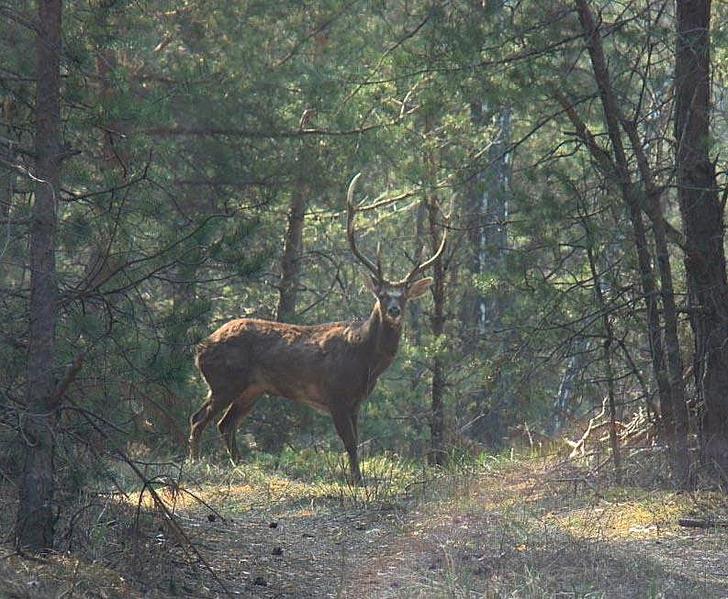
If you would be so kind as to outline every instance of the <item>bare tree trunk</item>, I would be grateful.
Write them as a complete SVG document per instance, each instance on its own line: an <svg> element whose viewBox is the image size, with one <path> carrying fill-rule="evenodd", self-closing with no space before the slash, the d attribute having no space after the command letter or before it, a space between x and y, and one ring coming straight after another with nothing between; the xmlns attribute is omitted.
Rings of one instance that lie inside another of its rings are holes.
<svg viewBox="0 0 728 599"><path fill-rule="evenodd" d="M445 444L445 418L444 399L446 384L444 359L436 352L432 364L431 413L431 451L427 459L431 465L444 465L446 457ZM442 256L439 256L433 265L433 284L431 288L433 297L433 310L431 318L431 326L433 335L436 339L443 335L445 322L445 274ZM434 195L428 198L428 220L431 243L434 252L439 246L442 233L439 222L440 212L437 200Z"/></svg>
<svg viewBox="0 0 728 599"><path fill-rule="evenodd" d="M317 148L303 139L298 150L297 160L298 170L289 208L287 226L281 263L281 272L279 282L279 298L275 320L282 322L292 322L295 318L300 276L300 262L303 251L303 233L305 221L305 213L309 188L306 182L309 175L309 169L314 166L318 153ZM320 26L314 38L315 43L312 61L313 66L318 65L328 44L328 33L319 16ZM303 111L299 123L301 129L307 128L316 117L316 108L309 107Z"/></svg>
<svg viewBox="0 0 728 599"><path fill-rule="evenodd" d="M11 220L12 214L11 208L13 200L16 177L16 172L12 169L0 163L0 265L11 244L12 226ZM0 154L0 159L11 164L15 164L15 156L11 148L6 153ZM0 287L4 286L6 282L5 270L0 267ZM10 138L4 128L0 126L0 133Z"/></svg>
<svg viewBox="0 0 728 599"><path fill-rule="evenodd" d="M577 395L578 387L577 379L585 368L585 356L589 350L589 339L584 337L579 337L572 340L572 351L561 379L546 433L550 436L556 436L564 427L572 411L572 405Z"/></svg>
<svg viewBox="0 0 728 599"><path fill-rule="evenodd" d="M714 163L709 159L710 115L710 0L677 0L677 34L675 80L675 136L677 143L677 178L678 196L687 247L685 261L689 294L690 320L695 342L694 371L700 402L700 442L703 461L714 468L721 478L728 479L728 286L724 245L724 207L719 200Z"/></svg>
<svg viewBox="0 0 728 599"><path fill-rule="evenodd" d="M466 247L466 257L468 269L475 276L483 274L484 266L482 262L483 255L483 249L486 245L485 236L485 230L488 225L483 204L487 205L484 177L483 171L478 171L471 179L465 194L464 221L468 243ZM460 324L461 329L460 334L466 348L471 351L475 350L480 337L484 332L482 315L486 310L485 304L486 300L475 285L466 285L462 300ZM479 128L486 126L482 101L471 101L470 106L470 117L472 125Z"/></svg>
<svg viewBox="0 0 728 599"><path fill-rule="evenodd" d="M426 201L422 201L418 205L415 218L415 229L416 249L413 257L414 263L420 263L424 257L422 256L425 244L425 231ZM421 321L422 311L422 306L421 302L410 302L408 305L410 313L410 321L408 328L412 341L415 346L420 346L422 341L422 325ZM415 372L413 382L413 387L416 383L416 379L418 376Z"/></svg>
<svg viewBox="0 0 728 599"><path fill-rule="evenodd" d="M686 441L678 441L675 420L674 396L669 373L666 367L657 299L658 291L652 266L652 261L643 220L639 194L632 180L622 138L619 107L612 88L599 30L596 26L586 0L576 0L577 10L587 45L597 86L599 90L606 125L614 156L615 175L621 188L622 196L628 208L633 231L643 292L647 309L648 327L653 367L658 387L664 428L671 451L671 461L675 477L681 487L688 483L689 473Z"/></svg>
<svg viewBox="0 0 728 599"><path fill-rule="evenodd" d="M489 149L487 165L473 180L468 192L465 220L468 238L469 269L476 275L483 275L499 267L503 261L507 244L508 201L510 190L511 167L508 150L511 139L511 108L502 106L492 118L499 128L498 135ZM467 320L463 334L472 338L470 343L486 333L492 323L498 320L503 307L503 298L496 292L488 298L476 289L466 291L463 314ZM484 107L481 102L471 102L471 120L474 125L485 126L487 122L484 115Z"/></svg>
<svg viewBox="0 0 728 599"><path fill-rule="evenodd" d="M280 264L280 276L278 286L279 295L276 313L276 321L290 323L296 321L296 310L299 292L301 264L301 258L303 250L303 234L305 219L307 189L301 177L291 195L283 251ZM310 420L311 414L299 405L288 402L275 402L267 406L266 413L267 419L280 424L274 429L267 427L262 429L256 434L256 438L265 451L275 454L279 453L292 438L292 431L307 428L301 424Z"/></svg>
<svg viewBox="0 0 728 599"><path fill-rule="evenodd" d="M30 249L31 284L29 341L27 369L27 401L23 432L26 448L25 461L21 481L16 526L16 544L19 549L34 551L50 550L53 546L55 517L53 504L55 487L54 475L55 433L57 402L53 369L54 357L57 287L55 272L55 236L57 221L57 195L60 190L61 143L60 138L60 77L62 0L40 0L38 5L36 126L35 146L36 156L36 186L32 217Z"/></svg>
<svg viewBox="0 0 728 599"><path fill-rule="evenodd" d="M14 185L16 177L16 173L13 169L8 167L7 164L14 164L16 158L13 146L14 139L13 138L14 104L9 96L0 107L0 134L9 141L3 143L7 148L0 147L0 180L0 225L4 224L3 221L10 217ZM0 256L4 248L0 245Z"/></svg>
<svg viewBox="0 0 728 599"><path fill-rule="evenodd" d="M660 277L660 290L663 308L664 330L664 338L671 396L670 404L673 406L672 423L668 423L668 429L675 430L671 448L673 465L677 481L683 488L691 485L691 472L688 445L688 413L683 375L683 364L678 333L678 313L675 299L673 281L667 238L667 225L659 198L660 194L656 184L641 141L633 124L621 118L624 127L636 156L639 171L644 185L649 215L652 223L655 245L657 266Z"/></svg>
<svg viewBox="0 0 728 599"><path fill-rule="evenodd" d="M509 147L511 143L512 115L510 106L499 108L495 118L498 128L498 135L489 152L490 173L486 176L486 187L483 191L482 206L485 219L480 257L481 267L488 269L497 269L502 266L506 255L508 235L507 223L509 208L511 165ZM490 297L485 306L480 308L482 326L492 330L498 326L505 306L505 299L500 289L496 289L495 293Z"/></svg>
<svg viewBox="0 0 728 599"><path fill-rule="evenodd" d="M594 286L595 298L602 317L602 324L605 337L603 344L603 356L607 389L607 396L610 420L609 433L616 483L621 485L621 456L616 428L616 406L612 350L615 338L609 311L604 294L603 286L593 249L592 237L587 220L587 216L583 216L583 225L587 232L587 253Z"/></svg>
<svg viewBox="0 0 728 599"><path fill-rule="evenodd" d="M292 322L295 317L299 283L301 253L303 248L303 232L305 220L306 198L306 189L302 181L292 193L288 216L288 221L281 261L281 273L279 283L279 298L276 319L281 322Z"/></svg>
<svg viewBox="0 0 728 599"><path fill-rule="evenodd" d="M482 101L472 101L470 105L471 122L476 127L484 127L490 123L498 126L498 134L488 150L487 161L473 178L466 193L466 204L464 208L464 226L467 231L466 259L470 273L482 281L494 275L498 278L498 270L502 267L507 247L507 234L508 202L510 195L511 164L508 150L511 142L511 109L502 105L490 113ZM488 338L489 355L505 352L505 341L493 345L494 334L499 329L506 299L499 288L494 286L487 295L476 285L466 285L462 299L460 333L463 345L468 352L473 353L486 348L481 344ZM473 419L471 434L480 441L500 439L503 433L498 410L492 408L510 403L507 369L499 369L496 382L491 386L492 392L480 388L474 396L475 414L468 415Z"/></svg>

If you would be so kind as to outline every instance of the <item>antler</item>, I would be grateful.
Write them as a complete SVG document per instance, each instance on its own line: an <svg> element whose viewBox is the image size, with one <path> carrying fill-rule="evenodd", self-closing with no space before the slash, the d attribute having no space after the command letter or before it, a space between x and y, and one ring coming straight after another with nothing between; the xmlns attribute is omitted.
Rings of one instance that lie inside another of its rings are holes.
<svg viewBox="0 0 728 599"><path fill-rule="evenodd" d="M377 259L376 264L358 251L355 241L354 219L357 209L354 203L354 194L355 188L361 173L357 173L352 179L349 186L347 194L347 236L352 253L373 273L379 283L385 283L397 287L405 287L412 283L415 276L431 266L441 255L446 244L447 238L447 229L445 228L438 248L434 255L424 262L419 262L410 272L405 278L396 283L390 283L385 280L383 276L380 255L380 249L378 245L377 250ZM449 222L450 216L452 212L452 199L450 213L443 218L445 223Z"/></svg>
<svg viewBox="0 0 728 599"><path fill-rule="evenodd" d="M410 272L405 278L395 284L395 286L407 286L413 282L414 277L432 265L441 255L445 247L447 239L447 228L443 228L443 232L439 247L438 248L434 255L424 262L419 262ZM451 199L450 214L443 216L444 223L447 224L452 213L452 201Z"/></svg>
<svg viewBox="0 0 728 599"><path fill-rule="evenodd" d="M386 282L383 277L381 263L378 250L377 254L377 261L376 266L372 261L362 254L357 249L355 241L354 218L357 210L354 201L354 193L356 185L362 173L357 173L352 179L349 186L347 194L347 236L352 253L371 271L380 283Z"/></svg>

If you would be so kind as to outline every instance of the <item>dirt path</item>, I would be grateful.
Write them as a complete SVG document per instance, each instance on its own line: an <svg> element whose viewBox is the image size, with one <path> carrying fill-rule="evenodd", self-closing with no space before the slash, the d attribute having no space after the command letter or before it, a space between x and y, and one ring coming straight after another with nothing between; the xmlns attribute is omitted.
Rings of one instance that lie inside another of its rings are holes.
<svg viewBox="0 0 728 599"><path fill-rule="evenodd" d="M290 502L282 499L265 508L250 509L230 521L209 522L203 512L185 516L187 529L194 530L201 548L232 595L258 597L552 597L728 597L728 534L723 530L682 529L676 526L677 516L685 513L687 498L668 493L608 499L600 493L563 482L564 474L553 469L523 466L475 478L453 477L436 482L428 495L394 504L373 502L354 509L318 495ZM224 596L209 575L202 575L188 571L182 591L189 596Z"/></svg>
<svg viewBox="0 0 728 599"><path fill-rule="evenodd" d="M201 551L214 567L216 574L233 595L265 597L337 597L362 564L387 551L398 527L398 515L392 510L354 510L320 506L314 510L300 509L275 509L251 513L243 518L211 522L202 514L184 518L183 523L188 530L194 530ZM188 571L182 591L196 597L201 590L213 596L223 593L208 574L200 577L200 571Z"/></svg>
<svg viewBox="0 0 728 599"><path fill-rule="evenodd" d="M728 598L728 529L688 529L677 526L679 517L707 515L728 520L728 497L712 493L686 494L602 485L568 464L534 460L529 462L500 462L488 469L409 482L392 493L387 485L355 491L335 482L306 482L281 475L264 473L212 471L181 492L164 496L202 560L194 556L152 508L138 512L136 501L105 503L100 511L80 511L87 520L75 522L74 550L39 561L13 556L10 547L0 564L0 597L159 597L362 598L437 597Z"/></svg>
<svg viewBox="0 0 728 599"><path fill-rule="evenodd" d="M699 509L726 510L726 496L704 495L702 506L691 496L633 490L608 498L597 489L575 488L562 468L540 467L534 463L466 482L449 500L425 504L407 514L389 552L364 565L349 582L345 596L361 596L358 589L366 589L368 597L604 597L635 598L649 597L728 598L728 532L724 529L685 529L677 524L679 517Z"/></svg>

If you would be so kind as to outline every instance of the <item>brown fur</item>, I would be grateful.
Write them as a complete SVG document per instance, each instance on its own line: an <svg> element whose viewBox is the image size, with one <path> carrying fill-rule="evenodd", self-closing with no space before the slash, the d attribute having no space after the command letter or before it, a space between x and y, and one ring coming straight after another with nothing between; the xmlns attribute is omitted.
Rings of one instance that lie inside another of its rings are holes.
<svg viewBox="0 0 728 599"><path fill-rule="evenodd" d="M358 209L353 201L359 173L351 180L347 194L347 236L352 252L373 275L366 283L377 299L369 319L357 324L339 323L303 326L253 319L234 320L222 326L199 346L197 364L210 389L207 400L191 418L190 457L197 458L201 433L210 421L225 410L218 426L232 461L238 461L235 433L239 423L248 415L261 394L268 393L309 405L330 415L349 456L352 477L356 483L361 481L357 450L359 408L373 390L378 378L392 363L399 345L402 319L407 301L422 296L433 282L431 278L413 280L440 257L445 246L445 232L436 253L425 262L418 262L404 279L396 283L387 282L383 275L378 252L376 264L359 252L355 239L354 219Z"/></svg>
<svg viewBox="0 0 728 599"><path fill-rule="evenodd" d="M259 396L266 393L309 405L321 412L330 414L349 455L353 478L361 481L357 453L358 433L357 420L360 406L373 390L379 376L392 364L398 348L401 332L401 317L391 318L382 306L397 303L402 315L408 296L408 289L390 296L392 289L377 288L377 301L368 320L356 323L339 322L309 326L294 325L255 319L239 319L227 322L198 346L197 365L210 389L206 403L191 417L190 450L192 457L197 457L200 435L209 422L225 410L218 424L232 461L239 460L234 435L240 421L249 414ZM429 279L413 284L409 296L420 295L430 285Z"/></svg>

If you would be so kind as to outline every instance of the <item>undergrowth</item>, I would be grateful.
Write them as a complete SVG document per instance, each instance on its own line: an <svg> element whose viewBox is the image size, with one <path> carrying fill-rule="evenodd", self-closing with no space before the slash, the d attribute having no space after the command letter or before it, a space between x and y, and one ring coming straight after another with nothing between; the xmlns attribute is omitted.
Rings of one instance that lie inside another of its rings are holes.
<svg viewBox="0 0 728 599"><path fill-rule="evenodd" d="M639 451L637 461L627 452L624 467L626 485L616 486L611 470L596 468L587 460L577 462L553 456L533 455L527 459L483 458L459 491L426 503L407 524L408 550L413 557L390 584L401 591L374 594L379 596L452 597L723 597L728 596L728 577L723 558L728 550L728 536L723 528L713 528L696 531L680 527L680 520L687 515L712 521L728 521L728 497L716 491L677 492L663 485L662 455L652 461Z"/></svg>
<svg viewBox="0 0 728 599"><path fill-rule="evenodd" d="M282 520L309 539L331 537L331 544L316 550L334 571L339 557L322 555L335 549L359 559L337 575L336 589L341 596L502 597L663 597L707 597L728 595L728 588L710 573L712 555L724 555L728 545L724 530L686 531L677 524L682 516L720 520L728 515L726 495L711 490L680 494L664 485L661 454L642 452L626 456L622 486L616 486L610 468L595 468L593 463L537 454L530 457L452 454L446 468L429 468L391 453L371 455L361 462L367 484L360 488L347 483L348 466L342 453L312 447L301 451L285 450L278 456L261 454L234 468L223 459L189 462L137 460L144 482L122 462L109 463L106 472L65 508L57 526L58 552L44 560L29 560L15 555L6 541L6 558L0 561L0 584L10 597L66 596L224 596L213 572L223 558L244 560L252 545L212 546L200 536L204 527L237 521L236 535L269 539L268 524ZM364 562L389 573L376 584L362 575ZM0 514L4 539L11 539L12 509ZM0 489L5 506L14 504L14 488L9 483ZM248 573L248 586L258 578Z"/></svg>

